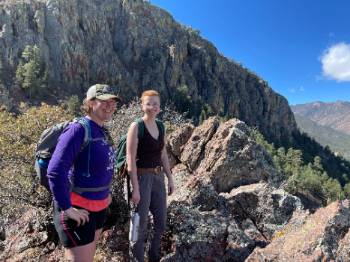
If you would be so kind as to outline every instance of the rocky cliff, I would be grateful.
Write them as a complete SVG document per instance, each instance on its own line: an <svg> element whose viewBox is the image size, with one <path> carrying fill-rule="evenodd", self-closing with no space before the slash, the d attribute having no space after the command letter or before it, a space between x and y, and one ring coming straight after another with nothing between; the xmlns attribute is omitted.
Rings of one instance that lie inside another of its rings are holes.
<svg viewBox="0 0 350 262"><path fill-rule="evenodd" d="M48 84L46 88L47 98L62 98L72 94L82 95L89 85L98 82L103 82L120 87L122 96L127 100L146 89L153 88L159 90L164 100L173 101L181 91L185 91L192 105L209 105L212 112L227 117L237 117L252 126L257 126L268 138L281 141L297 128L292 113L285 98L275 93L264 80L236 63L222 56L212 44L200 37L197 31L179 24L165 11L141 0L49 0L45 1L23 0L16 1L2 0L0 4L0 79L1 103L10 106L17 101L23 99L23 93L14 80L21 55L26 46L38 45L47 73Z"/></svg>

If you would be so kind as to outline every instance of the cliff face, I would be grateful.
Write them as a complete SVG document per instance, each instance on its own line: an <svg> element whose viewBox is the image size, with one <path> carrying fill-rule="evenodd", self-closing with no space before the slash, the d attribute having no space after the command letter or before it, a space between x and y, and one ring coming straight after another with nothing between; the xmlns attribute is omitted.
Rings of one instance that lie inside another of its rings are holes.
<svg viewBox="0 0 350 262"><path fill-rule="evenodd" d="M194 104L199 101L209 105L214 113L238 118L253 126L257 126L267 137L279 140L289 135L296 127L294 119L286 99L276 93L259 77L219 54L213 45L200 37L196 31L178 24L168 13L144 1L112 0L64 0L30 1L0 1L0 75L1 103L11 105L10 98L20 99L19 93L14 81L16 69L25 46L36 45L40 48L48 73L48 93L59 99L71 94L83 94L89 85L98 82L103 82L120 87L121 93L126 100L146 89L153 88L159 90L165 101L173 100L180 89L184 88Z"/></svg>

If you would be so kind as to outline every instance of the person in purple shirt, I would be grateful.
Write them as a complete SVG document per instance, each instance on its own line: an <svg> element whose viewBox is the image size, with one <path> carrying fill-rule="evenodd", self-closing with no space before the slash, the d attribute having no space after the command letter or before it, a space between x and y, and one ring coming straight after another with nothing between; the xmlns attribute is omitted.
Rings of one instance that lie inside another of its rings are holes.
<svg viewBox="0 0 350 262"><path fill-rule="evenodd" d="M116 109L116 103L117 97L108 85L96 84L89 88L82 107L86 113L84 120L89 127L90 133L89 144L83 147L85 132L85 128L81 123L73 122L67 127L58 139L58 143L48 166L48 175L49 184L54 200L54 223L62 244L65 248L65 256L68 261L93 261L97 241L101 233L106 217L107 209L111 201L110 188L112 177L114 173L115 155L113 144L107 131L103 126L106 121L110 120Z"/></svg>

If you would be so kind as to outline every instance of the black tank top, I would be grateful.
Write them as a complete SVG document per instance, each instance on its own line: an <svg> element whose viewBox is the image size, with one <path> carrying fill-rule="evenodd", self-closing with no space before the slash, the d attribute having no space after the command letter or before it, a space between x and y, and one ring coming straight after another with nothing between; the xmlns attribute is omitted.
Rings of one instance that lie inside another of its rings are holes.
<svg viewBox="0 0 350 262"><path fill-rule="evenodd" d="M138 168L153 168L159 166L161 166L161 153L164 146L164 132L161 132L160 128L158 126L159 134L158 138L157 140L153 138L151 134L149 132L145 124L143 122L144 126L144 133L142 138L138 140L137 156L137 160L136 164Z"/></svg>

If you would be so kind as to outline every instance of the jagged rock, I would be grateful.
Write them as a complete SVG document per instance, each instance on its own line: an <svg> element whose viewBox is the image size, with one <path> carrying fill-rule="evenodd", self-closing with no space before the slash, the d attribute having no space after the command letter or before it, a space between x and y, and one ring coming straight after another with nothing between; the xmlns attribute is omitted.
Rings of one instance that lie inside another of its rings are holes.
<svg viewBox="0 0 350 262"><path fill-rule="evenodd" d="M349 231L350 223L350 219L349 200L342 202L335 202L324 208L320 208L313 214L306 218L304 223L290 227L288 225L285 227L286 231L282 231L278 233L270 245L264 248L256 248L252 254L246 260L250 262L257 261L333 261L337 259L337 261L348 261L349 257L344 260L336 257L338 251L341 258L346 252L344 246L347 236L344 235Z"/></svg>
<svg viewBox="0 0 350 262"><path fill-rule="evenodd" d="M215 134L205 146L204 156L196 172L199 176L209 177L217 192L228 192L233 188L242 185L255 183L275 176L276 171L273 167L271 158L262 147L254 142L248 135L249 131L245 123L237 119L232 119L220 125Z"/></svg>
<svg viewBox="0 0 350 262"><path fill-rule="evenodd" d="M276 232L283 229L295 212L304 213L300 200L280 189L275 188L272 177L278 175L268 154L249 137L249 129L244 123L236 119L232 119L220 125L217 118L210 118L200 126L194 129L179 157L182 162L172 169L177 189L174 195L169 197L167 243L169 253L163 261L243 261L252 252L255 247L264 247L269 244ZM182 136L178 132L177 137Z"/></svg>
<svg viewBox="0 0 350 262"><path fill-rule="evenodd" d="M166 149L167 147L167 152L169 161L170 169L174 168L174 165L175 167L178 163L178 158L177 160L176 156L173 155L168 146L167 144Z"/></svg>
<svg viewBox="0 0 350 262"><path fill-rule="evenodd" d="M180 157L181 162L188 166L189 170L192 171L196 169L202 159L203 155L203 151L205 147L208 142L212 137L216 131L216 130L219 125L219 117L212 117L205 121L204 121L202 125L198 127L193 131L191 136L184 147L182 153Z"/></svg>
<svg viewBox="0 0 350 262"><path fill-rule="evenodd" d="M176 186L176 193L172 195L167 198L168 203L172 202L173 201L184 201L187 199L191 189L187 185L189 180L192 176L192 175L184 164L177 164L172 170L173 175L174 183Z"/></svg>
<svg viewBox="0 0 350 262"><path fill-rule="evenodd" d="M239 258L237 261L242 261L250 253L254 246L254 241L245 234L230 217L224 216L219 212L215 210L210 212L201 212L183 203L177 202L173 202L170 206L169 224L173 248L173 252L167 255L162 261L222 261L226 259Z"/></svg>
<svg viewBox="0 0 350 262"><path fill-rule="evenodd" d="M212 44L200 37L196 30L180 25L165 11L152 5L148 1L134 0L60 0L33 1L21 0L17 1L4 0L0 2L0 76L0 92L17 102L24 98L15 82L15 74L21 54L27 45L37 45L42 52L43 61L48 71L47 99L64 98L72 94L82 95L92 83L103 82L121 87L120 93L127 101L150 87L155 87L162 94L162 101L173 101L184 87L188 91L189 103L195 107L202 104L208 105L213 113L241 119L249 125L258 127L266 137L280 141L297 130L294 118L285 98L275 93L266 82L237 63L222 56Z"/></svg>
<svg viewBox="0 0 350 262"><path fill-rule="evenodd" d="M221 193L220 195L224 197L227 201L228 209L230 213L238 221L242 221L242 223L246 223L248 218L248 223L253 223L260 233L266 244L270 241L274 233L284 227L285 225L290 219L295 211L302 209L302 205L299 199L280 189L276 189L265 183L259 183L239 187L239 188L233 190L229 193Z"/></svg>
<svg viewBox="0 0 350 262"><path fill-rule="evenodd" d="M185 125L176 130L169 135L167 139L169 150L170 151L178 158L179 158L182 152L184 146L191 136L194 129L194 126L190 124L185 124Z"/></svg>
<svg viewBox="0 0 350 262"><path fill-rule="evenodd" d="M339 245L337 252L336 261L349 261L350 255L350 231L348 231L344 238L340 240Z"/></svg>
<svg viewBox="0 0 350 262"><path fill-rule="evenodd" d="M183 149L183 147L188 140L191 135L194 128L195 127L191 124L185 124L179 128L171 133L170 134L167 138L167 148L169 159L170 167L172 168L177 164L179 163L179 158Z"/></svg>
<svg viewBox="0 0 350 262"><path fill-rule="evenodd" d="M49 250L48 246L53 246L52 249L56 249L58 238L54 228L50 213L42 209L35 209L27 208L23 213L20 219L10 225L7 225L6 238L3 242L4 251L0 253L0 260L6 260L10 258L13 261L37 261L44 258Z"/></svg>

